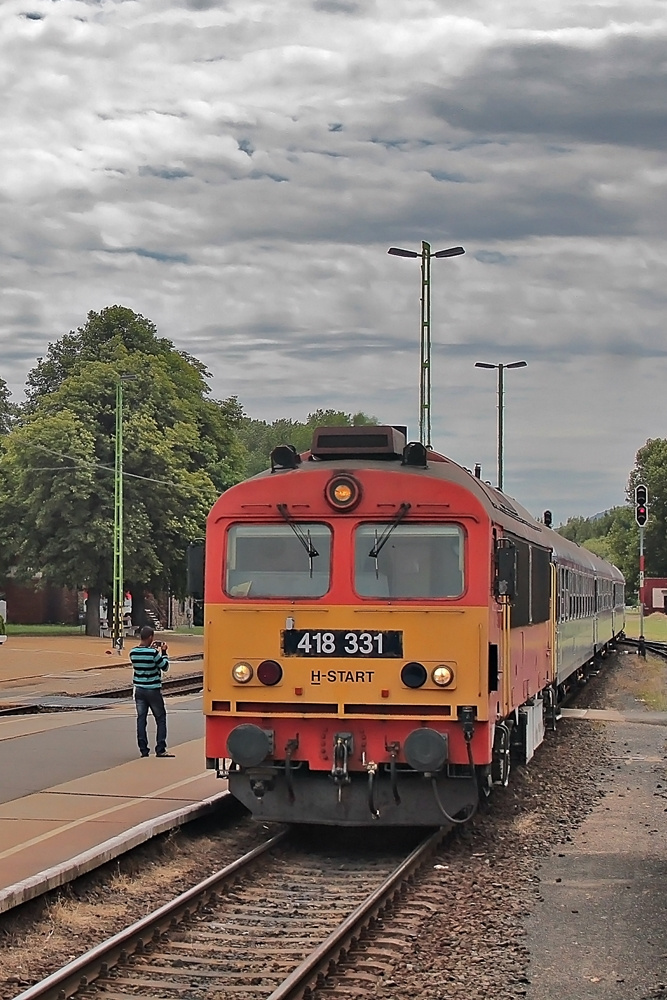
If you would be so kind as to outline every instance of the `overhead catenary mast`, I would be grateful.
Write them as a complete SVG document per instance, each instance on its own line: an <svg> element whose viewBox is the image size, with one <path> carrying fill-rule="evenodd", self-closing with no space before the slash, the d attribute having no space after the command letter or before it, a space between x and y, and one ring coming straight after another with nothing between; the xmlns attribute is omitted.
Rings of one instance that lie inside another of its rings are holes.
<svg viewBox="0 0 667 1000"><path fill-rule="evenodd" d="M431 437L432 430L431 423L431 307L430 284L430 262L432 257L438 258L458 256L466 252L463 247L454 247L432 253L430 244L423 240L421 254L415 251L394 247L389 248L388 253L392 255L416 258L421 257L420 363L419 422L419 441L428 448L432 448Z"/></svg>

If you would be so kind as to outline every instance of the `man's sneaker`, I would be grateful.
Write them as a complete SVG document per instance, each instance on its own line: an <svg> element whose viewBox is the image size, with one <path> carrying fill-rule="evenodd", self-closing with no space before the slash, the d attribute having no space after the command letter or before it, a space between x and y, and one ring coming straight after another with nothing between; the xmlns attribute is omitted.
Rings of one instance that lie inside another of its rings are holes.
<svg viewBox="0 0 667 1000"><path fill-rule="evenodd" d="M149 751L143 751L142 750L141 755L142 758L150 756L149 755Z"/></svg>
<svg viewBox="0 0 667 1000"><path fill-rule="evenodd" d="M167 757L169 758L173 758L176 756L173 754L169 753L166 751L162 752L156 753L156 757L163 758Z"/></svg>

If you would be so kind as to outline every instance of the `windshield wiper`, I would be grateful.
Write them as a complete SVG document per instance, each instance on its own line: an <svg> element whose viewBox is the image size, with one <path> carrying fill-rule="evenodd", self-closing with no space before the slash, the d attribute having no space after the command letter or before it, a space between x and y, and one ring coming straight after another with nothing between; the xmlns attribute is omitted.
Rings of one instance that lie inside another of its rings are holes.
<svg viewBox="0 0 667 1000"><path fill-rule="evenodd" d="M310 575L312 578L313 572L313 559L319 555L312 543L309 529L306 534L292 518L289 512L286 504L277 504L277 509L285 521L290 527L308 554L310 566Z"/></svg>
<svg viewBox="0 0 667 1000"><path fill-rule="evenodd" d="M368 554L369 558L375 559L377 563L377 558L380 552L397 526L405 517L411 508L411 504L405 502L400 505L399 510L391 523L387 525L381 536L377 538L375 544ZM377 571L377 564L376 565L376 573Z"/></svg>

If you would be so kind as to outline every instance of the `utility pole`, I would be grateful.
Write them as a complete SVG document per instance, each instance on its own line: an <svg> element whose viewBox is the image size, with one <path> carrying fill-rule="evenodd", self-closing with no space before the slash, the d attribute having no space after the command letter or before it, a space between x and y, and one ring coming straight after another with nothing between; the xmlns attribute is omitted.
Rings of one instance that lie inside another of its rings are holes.
<svg viewBox="0 0 667 1000"><path fill-rule="evenodd" d="M123 439L122 406L123 396L122 381L119 377L116 386L115 460L114 493L114 549L111 634L114 648L121 654L123 646L124 631L123 626L124 591L123 538Z"/></svg>
<svg viewBox="0 0 667 1000"><path fill-rule="evenodd" d="M421 284L420 366L420 412L419 416L420 440L429 450L432 446L431 441L431 315L430 272L431 248L429 242L422 241Z"/></svg>
<svg viewBox="0 0 667 1000"><path fill-rule="evenodd" d="M114 492L113 570L111 634L113 645L120 656L122 652L124 641L124 551L123 520L123 381L136 379L135 375L121 375L118 379L116 385Z"/></svg>

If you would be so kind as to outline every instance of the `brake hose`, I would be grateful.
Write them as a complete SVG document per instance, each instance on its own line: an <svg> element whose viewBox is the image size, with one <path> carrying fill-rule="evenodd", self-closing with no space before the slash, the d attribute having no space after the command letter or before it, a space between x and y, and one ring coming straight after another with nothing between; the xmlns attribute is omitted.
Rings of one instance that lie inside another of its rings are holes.
<svg viewBox="0 0 667 1000"><path fill-rule="evenodd" d="M466 823L474 816L478 809L479 803L479 791L476 780L474 760L472 753L471 743L472 733L469 737L466 732L465 736L468 758L471 770L472 778L476 793L476 797L469 813L465 817L458 819L452 816L447 812L442 803L439 794L437 786L437 779L434 777L430 778L436 804L439 810L449 823L460 825Z"/></svg>

